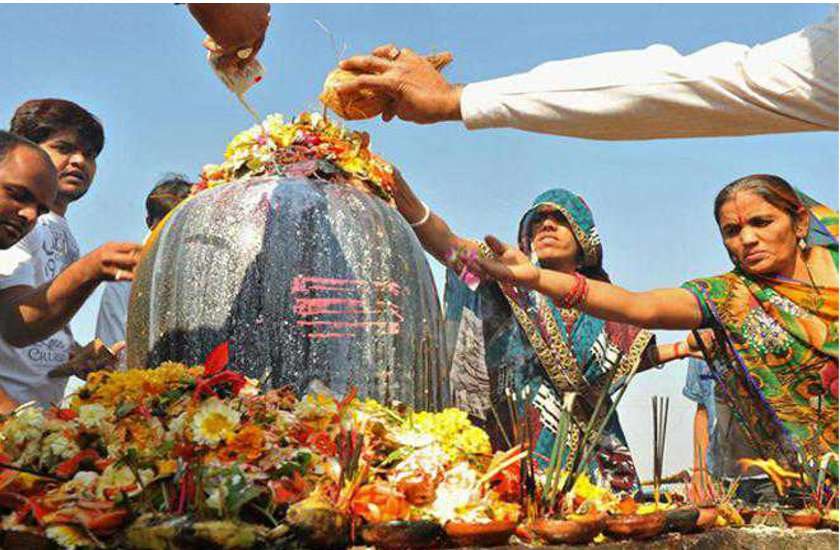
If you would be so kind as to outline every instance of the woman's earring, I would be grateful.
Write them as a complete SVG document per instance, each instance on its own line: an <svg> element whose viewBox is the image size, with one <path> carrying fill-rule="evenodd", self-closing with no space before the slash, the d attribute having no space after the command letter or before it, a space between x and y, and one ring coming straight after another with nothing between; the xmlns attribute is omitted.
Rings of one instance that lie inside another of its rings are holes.
<svg viewBox="0 0 840 550"><path fill-rule="evenodd" d="M805 252L808 248L808 244L806 240L804 238L800 238L798 241L798 247L799 247L801 251Z"/></svg>

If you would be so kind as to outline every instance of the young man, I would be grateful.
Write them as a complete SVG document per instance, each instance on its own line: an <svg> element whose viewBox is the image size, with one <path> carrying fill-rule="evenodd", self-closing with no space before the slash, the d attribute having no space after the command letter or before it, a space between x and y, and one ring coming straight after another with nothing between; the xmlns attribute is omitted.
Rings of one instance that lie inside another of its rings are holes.
<svg viewBox="0 0 840 550"><path fill-rule="evenodd" d="M121 281L106 284L103 293L96 326L96 336L115 351L121 348L125 340L128 304L131 290L131 283L127 281ZM146 223L150 231L163 220L166 215L190 194L191 188L190 182L183 175L173 174L162 179L152 190L146 198Z"/></svg>
<svg viewBox="0 0 840 550"><path fill-rule="evenodd" d="M60 402L67 378L48 378L48 371L66 362L76 345L68 324L74 314L101 281L130 278L140 247L131 243L108 243L80 260L78 246L64 217L70 203L82 197L90 187L96 171L96 159L104 144L104 133L98 120L75 103L58 99L29 100L16 110L11 123L11 131L40 145L52 161L58 176L57 194L50 207L52 211L41 216L31 232L7 250L0 252L0 386L16 402L36 401L43 406Z"/></svg>
<svg viewBox="0 0 840 550"><path fill-rule="evenodd" d="M39 216L48 212L55 199L57 191L56 171L50 159L39 146L26 139L4 131L0 131L0 251L10 248L33 229Z"/></svg>
<svg viewBox="0 0 840 550"><path fill-rule="evenodd" d="M57 183L56 171L50 159L40 147L26 139L0 130L0 250L6 250L15 244L35 227L39 215L46 213L56 197ZM0 387L0 414L5 414L14 409L16 403Z"/></svg>

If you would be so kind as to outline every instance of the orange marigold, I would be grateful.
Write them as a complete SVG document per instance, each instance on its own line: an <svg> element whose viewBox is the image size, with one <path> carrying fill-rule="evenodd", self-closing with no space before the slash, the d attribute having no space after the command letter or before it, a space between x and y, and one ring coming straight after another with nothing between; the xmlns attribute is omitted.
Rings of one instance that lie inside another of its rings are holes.
<svg viewBox="0 0 840 550"><path fill-rule="evenodd" d="M230 442L226 446L225 451L235 454L250 461L258 458L262 454L265 441L265 433L261 428L253 424L248 424L241 428Z"/></svg>

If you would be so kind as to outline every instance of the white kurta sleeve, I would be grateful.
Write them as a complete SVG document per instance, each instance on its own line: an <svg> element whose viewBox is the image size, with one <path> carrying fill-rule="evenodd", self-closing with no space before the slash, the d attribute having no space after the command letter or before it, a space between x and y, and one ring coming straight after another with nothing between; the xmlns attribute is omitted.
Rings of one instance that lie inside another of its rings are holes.
<svg viewBox="0 0 840 550"><path fill-rule="evenodd" d="M468 129L508 127L537 132L595 139L620 140L742 135L838 129L838 53L837 14L836 9L825 21L768 43L752 47L731 43L720 43L685 56L668 46L654 45L643 50L606 53L543 64L526 73L467 85L462 91L461 114Z"/></svg>

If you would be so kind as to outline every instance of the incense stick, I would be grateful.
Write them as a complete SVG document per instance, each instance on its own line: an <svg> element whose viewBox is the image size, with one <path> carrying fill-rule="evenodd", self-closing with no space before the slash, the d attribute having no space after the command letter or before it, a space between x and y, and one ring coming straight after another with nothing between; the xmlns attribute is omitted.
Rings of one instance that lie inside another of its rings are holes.
<svg viewBox="0 0 840 550"><path fill-rule="evenodd" d="M653 451L654 501L656 506L659 507L659 498L662 481L662 474L664 459L666 437L669 406L669 397L663 397L653 396L651 399L652 404L653 428L653 442L654 447Z"/></svg>
<svg viewBox="0 0 840 550"><path fill-rule="evenodd" d="M21 467L14 466L9 464L0 463L0 469L5 469L27 474L35 476L63 482L68 480L67 478L63 478L49 474L45 473L39 473L29 469Z"/></svg>

